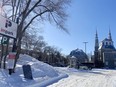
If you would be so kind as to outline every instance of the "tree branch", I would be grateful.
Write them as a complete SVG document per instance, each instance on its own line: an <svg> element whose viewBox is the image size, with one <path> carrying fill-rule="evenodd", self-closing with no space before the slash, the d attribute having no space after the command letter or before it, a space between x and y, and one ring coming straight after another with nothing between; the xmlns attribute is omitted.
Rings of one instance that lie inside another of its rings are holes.
<svg viewBox="0 0 116 87"><path fill-rule="evenodd" d="M2 8L5 4L6 6L6 2L7 4L9 0L4 1L6 0L2 0L3 4L2 2Z"/></svg>
<svg viewBox="0 0 116 87"><path fill-rule="evenodd" d="M20 1L22 0L18 0L16 7L15 16L14 18L16 22L16 17L17 13L20 8L19 9Z"/></svg>
<svg viewBox="0 0 116 87"><path fill-rule="evenodd" d="M25 17L26 17L26 13L30 5L31 1L32 0L29 0L27 3L27 4L24 11L22 12L24 16Z"/></svg>
<svg viewBox="0 0 116 87"><path fill-rule="evenodd" d="M25 32L25 31L29 25L33 22L33 20L39 16L40 16L45 13L50 11L48 10L46 10L34 16L30 21L24 28L22 32L22 33Z"/></svg>
<svg viewBox="0 0 116 87"><path fill-rule="evenodd" d="M49 10L50 13L53 19L56 24L57 25L68 33L69 33L63 26L58 23L54 16L52 12L54 11L54 9L50 9L43 5L37 5L45 8L48 10Z"/></svg>
<svg viewBox="0 0 116 87"><path fill-rule="evenodd" d="M35 10L33 9L43 0L38 0L40 1L36 2L34 6L26 13L26 17L33 11L31 10Z"/></svg>

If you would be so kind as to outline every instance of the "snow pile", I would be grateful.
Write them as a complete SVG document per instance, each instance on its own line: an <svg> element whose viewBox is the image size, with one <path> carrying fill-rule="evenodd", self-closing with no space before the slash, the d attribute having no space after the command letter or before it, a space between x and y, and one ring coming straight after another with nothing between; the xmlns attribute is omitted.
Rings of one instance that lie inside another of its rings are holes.
<svg viewBox="0 0 116 87"><path fill-rule="evenodd" d="M47 64L41 62L27 55L20 55L20 59L18 61L16 68L16 73L11 74L13 75L8 75L8 70L6 70L0 69L0 87L47 87L45 86L50 87L116 87L116 70L102 69L84 70L79 70L71 68L65 67L55 67L55 68ZM29 65L27 64L31 65L32 72L33 76L33 80L25 79L23 73L22 66L25 65ZM68 78L63 78L66 77Z"/></svg>
<svg viewBox="0 0 116 87"><path fill-rule="evenodd" d="M48 77L53 77L58 76L58 72L51 66L45 63L41 62L30 56L26 55L20 55L20 59L18 64L21 65L29 65L27 64L31 65L33 76L34 78L39 77L43 77L47 76ZM22 63L22 61L23 61L23 62ZM37 74L37 72L38 72L38 73ZM52 72L52 73L51 74L51 72Z"/></svg>
<svg viewBox="0 0 116 87"><path fill-rule="evenodd" d="M45 63L41 62L30 56L23 54L25 55L20 55L20 58L18 59L18 63L17 63L15 72L17 73L14 73L11 75L8 74L8 70L6 70L0 69L0 87L45 87L45 86L53 83L53 82L58 80L62 78L68 76L65 74L63 74L55 70L54 67L51 66ZM32 72L33 80L25 79L24 76L22 66L24 65L30 65L31 67Z"/></svg>

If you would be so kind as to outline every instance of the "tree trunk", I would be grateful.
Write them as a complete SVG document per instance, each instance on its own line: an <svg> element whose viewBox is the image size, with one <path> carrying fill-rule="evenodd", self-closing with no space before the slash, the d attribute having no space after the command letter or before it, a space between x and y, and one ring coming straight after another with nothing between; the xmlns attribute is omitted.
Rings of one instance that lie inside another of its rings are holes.
<svg viewBox="0 0 116 87"><path fill-rule="evenodd" d="M17 49L16 42L17 41L15 37L13 44L12 52L16 52Z"/></svg>
<svg viewBox="0 0 116 87"><path fill-rule="evenodd" d="M16 39L17 43L17 47L15 48L17 48L16 52L15 63L14 61L13 73L15 71L15 67L16 67L17 60L19 57L19 55L21 51L21 40L23 36L21 35L23 35L22 31L23 27L23 20L18 27L17 32L17 38Z"/></svg>
<svg viewBox="0 0 116 87"><path fill-rule="evenodd" d="M22 36L20 36L20 38L18 40L17 47L16 56L13 69L13 73L15 70L16 64L20 54L21 50L21 42Z"/></svg>
<svg viewBox="0 0 116 87"><path fill-rule="evenodd" d="M7 45L5 54L4 59L3 68L6 69L6 58L8 54L9 41L9 38L7 38Z"/></svg>
<svg viewBox="0 0 116 87"><path fill-rule="evenodd" d="M3 54L4 52L3 40L3 37L2 35L1 46L1 53L0 64L0 69L2 65Z"/></svg>

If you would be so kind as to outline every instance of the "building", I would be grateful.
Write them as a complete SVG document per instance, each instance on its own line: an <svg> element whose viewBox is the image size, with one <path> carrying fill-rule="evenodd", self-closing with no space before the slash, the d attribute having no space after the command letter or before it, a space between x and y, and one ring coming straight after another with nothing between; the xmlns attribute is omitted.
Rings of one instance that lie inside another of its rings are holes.
<svg viewBox="0 0 116 87"><path fill-rule="evenodd" d="M76 57L73 56L69 58L70 67L72 67L77 68L78 62Z"/></svg>
<svg viewBox="0 0 116 87"><path fill-rule="evenodd" d="M95 66L99 68L102 67L109 68L113 69L116 68L116 50L113 44L113 42L110 30L109 29L109 34L108 38L106 38L100 42L100 45L99 43L97 31L96 30L95 41L94 56L94 60Z"/></svg>
<svg viewBox="0 0 116 87"><path fill-rule="evenodd" d="M81 63L85 63L88 62L88 58L86 54L86 53L83 52L83 50L77 48L77 49L71 51L69 57L69 59L70 67L79 68L79 66Z"/></svg>

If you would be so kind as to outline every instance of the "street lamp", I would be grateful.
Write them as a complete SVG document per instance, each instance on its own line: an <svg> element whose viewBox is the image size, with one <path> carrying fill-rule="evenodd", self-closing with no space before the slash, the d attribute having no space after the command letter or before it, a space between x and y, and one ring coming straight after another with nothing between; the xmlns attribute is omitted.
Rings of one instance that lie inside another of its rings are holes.
<svg viewBox="0 0 116 87"><path fill-rule="evenodd" d="M83 42L85 45L85 54L86 52L86 44L89 42Z"/></svg>

